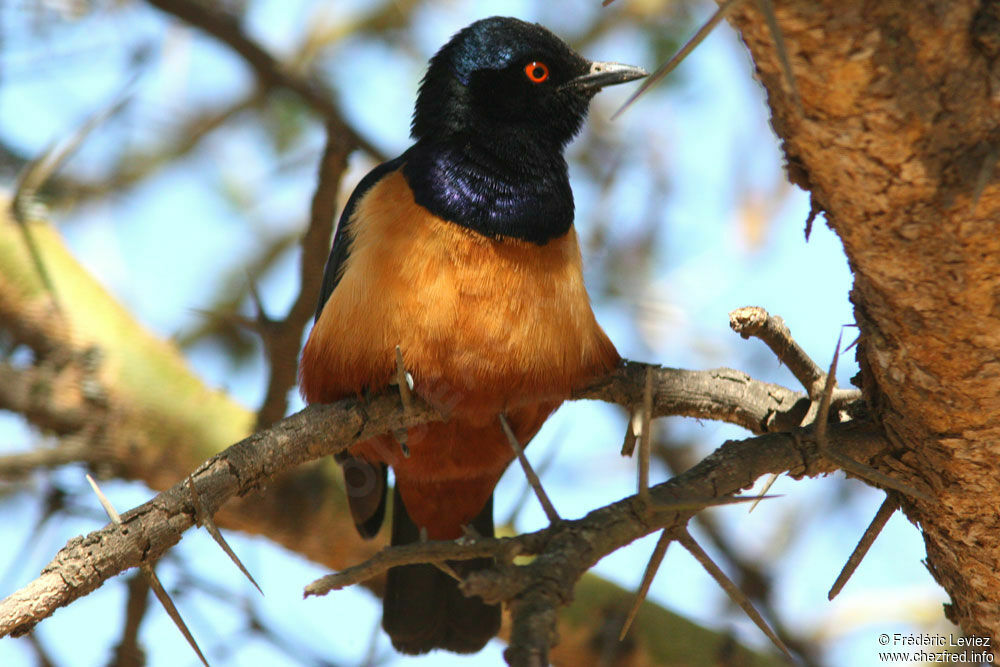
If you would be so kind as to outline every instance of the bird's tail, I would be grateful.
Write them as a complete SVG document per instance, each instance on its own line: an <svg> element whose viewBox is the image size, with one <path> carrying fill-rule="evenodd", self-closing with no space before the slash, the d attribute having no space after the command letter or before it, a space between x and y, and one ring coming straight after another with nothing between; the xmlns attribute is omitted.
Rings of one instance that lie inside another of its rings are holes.
<svg viewBox="0 0 1000 667"><path fill-rule="evenodd" d="M395 567L389 570L383 605L383 626L398 651L408 654L421 654L439 648L458 653L473 653L479 651L499 630L501 619L501 605L486 604L479 597L467 597L459 590L457 581L429 563ZM420 531L408 514L397 486L394 493L391 545L399 545L420 541ZM493 537L492 494L482 510L470 523L481 536ZM483 558L449 563L460 576L492 565L492 559Z"/></svg>

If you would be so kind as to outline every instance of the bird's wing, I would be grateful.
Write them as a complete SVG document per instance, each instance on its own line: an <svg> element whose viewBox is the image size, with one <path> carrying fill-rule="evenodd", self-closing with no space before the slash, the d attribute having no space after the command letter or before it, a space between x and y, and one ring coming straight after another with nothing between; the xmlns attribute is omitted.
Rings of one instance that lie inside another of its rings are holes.
<svg viewBox="0 0 1000 667"><path fill-rule="evenodd" d="M351 218L358 204L366 192L372 188L379 180L389 173L396 171L404 162L405 154L394 159L378 165L361 180L349 198L338 222L331 251L326 264L318 303L314 320L318 320L327 301L339 282L341 277L343 266L349 254L350 248L350 238L349 229Z"/></svg>

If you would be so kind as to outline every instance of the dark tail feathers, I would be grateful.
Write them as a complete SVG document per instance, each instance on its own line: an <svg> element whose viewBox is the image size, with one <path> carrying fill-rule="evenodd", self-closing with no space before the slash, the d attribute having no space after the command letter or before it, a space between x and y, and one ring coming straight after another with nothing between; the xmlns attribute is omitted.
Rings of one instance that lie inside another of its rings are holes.
<svg viewBox="0 0 1000 667"><path fill-rule="evenodd" d="M458 589L458 582L431 564L398 566L389 570L383 606L383 626L398 651L408 654L421 654L439 648L458 653L473 653L478 651L498 632L501 621L501 606L485 604L479 597L467 597ZM412 543L420 540L419 529L408 515L397 487L394 491L392 545ZM472 524L480 535L493 537L492 495ZM492 565L493 559L485 558L449 563L460 576Z"/></svg>

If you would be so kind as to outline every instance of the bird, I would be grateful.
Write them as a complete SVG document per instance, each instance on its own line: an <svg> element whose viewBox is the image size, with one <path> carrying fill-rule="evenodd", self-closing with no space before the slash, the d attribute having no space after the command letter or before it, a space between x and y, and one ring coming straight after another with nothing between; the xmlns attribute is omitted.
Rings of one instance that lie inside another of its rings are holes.
<svg viewBox="0 0 1000 667"><path fill-rule="evenodd" d="M647 76L640 67L585 59L545 27L509 17L489 17L461 29L431 58L419 88L411 123L412 147L366 174L349 197L339 221L325 270L314 323L300 358L300 390L307 403L324 403L386 391L397 375L397 346L414 393L446 416L446 420L408 429L404 438L388 434L357 443L340 456L352 518L361 537L374 538L386 514L389 466L394 474L391 545L493 534L493 489L515 455L498 416L504 415L519 443L527 444L554 410L577 389L621 364L619 353L596 320L583 279L581 253L574 225L574 202L563 150L580 130L592 98L602 88ZM431 563L394 567L387 572L382 624L397 652L419 655L438 648L458 653L477 653L500 629L501 606L463 595L456 580ZM489 558L449 563L462 578L493 563Z"/></svg>

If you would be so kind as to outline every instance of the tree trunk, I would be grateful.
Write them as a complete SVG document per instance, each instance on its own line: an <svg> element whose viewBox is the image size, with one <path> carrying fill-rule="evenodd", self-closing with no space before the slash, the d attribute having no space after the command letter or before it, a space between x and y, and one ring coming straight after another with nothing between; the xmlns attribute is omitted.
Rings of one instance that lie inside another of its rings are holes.
<svg viewBox="0 0 1000 667"><path fill-rule="evenodd" d="M1000 5L997 0L915 0L907 1L777 0L776 16L801 104L797 103L767 22L757 2L744 2L730 18L750 51L772 111L772 125L782 141L790 179L811 193L814 209L824 211L828 225L841 237L855 278L851 296L859 329L860 383L874 413L898 449L880 468L929 492L935 503L903 499L904 511L923 530L929 570L952 598L944 613L968 634L1000 638L1000 479L996 465L1000 449L1000 184L995 166L1000 155Z"/></svg>

